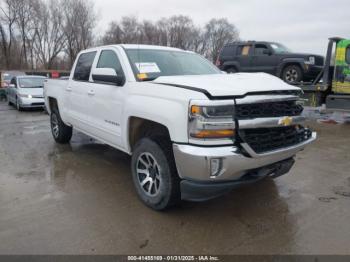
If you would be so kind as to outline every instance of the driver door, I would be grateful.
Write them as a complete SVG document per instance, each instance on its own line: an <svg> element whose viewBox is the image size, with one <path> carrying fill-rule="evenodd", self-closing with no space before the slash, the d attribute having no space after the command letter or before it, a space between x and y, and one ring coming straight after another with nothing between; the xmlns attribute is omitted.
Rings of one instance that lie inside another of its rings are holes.
<svg viewBox="0 0 350 262"><path fill-rule="evenodd" d="M122 147L121 134L121 123L123 99L125 90L124 83L119 84L111 82L107 82L95 81L93 74L92 76L93 85L91 88L92 93L89 97L89 103L91 103L94 110L90 111L90 115L91 119L94 124L94 133L102 140L118 147ZM93 68L104 68L113 69L119 77L125 79L124 71L123 69L120 60L119 50L112 48L102 49L99 53Z"/></svg>
<svg viewBox="0 0 350 262"><path fill-rule="evenodd" d="M254 52L252 60L252 64L251 64L253 73L254 72L263 72L273 74L275 74L277 67L278 62L278 58L273 54L273 51L269 45L262 43L256 43L254 46Z"/></svg>

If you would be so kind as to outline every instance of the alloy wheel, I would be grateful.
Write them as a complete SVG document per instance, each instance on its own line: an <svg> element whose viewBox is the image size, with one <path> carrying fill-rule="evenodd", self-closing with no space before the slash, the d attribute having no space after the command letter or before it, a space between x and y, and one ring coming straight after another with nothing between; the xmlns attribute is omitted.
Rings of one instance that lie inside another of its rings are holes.
<svg viewBox="0 0 350 262"><path fill-rule="evenodd" d="M297 70L293 69L289 69L286 73L285 78L288 82L292 82L290 83L296 82L296 81L298 78L298 74Z"/></svg>
<svg viewBox="0 0 350 262"><path fill-rule="evenodd" d="M59 130L58 119L56 114L52 114L51 119L51 124L52 132L55 138L57 138L59 134Z"/></svg>
<svg viewBox="0 0 350 262"><path fill-rule="evenodd" d="M136 167L136 171L139 184L142 189L146 195L154 197L155 196L160 192L161 180L162 182L161 175L161 171L160 167L155 158L151 153L145 152L140 155L137 160Z"/></svg>

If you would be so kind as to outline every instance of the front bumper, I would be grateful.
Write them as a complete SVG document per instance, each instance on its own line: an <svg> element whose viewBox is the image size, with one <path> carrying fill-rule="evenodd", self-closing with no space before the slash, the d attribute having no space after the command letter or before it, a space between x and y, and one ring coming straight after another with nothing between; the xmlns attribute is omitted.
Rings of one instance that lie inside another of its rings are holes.
<svg viewBox="0 0 350 262"><path fill-rule="evenodd" d="M43 108L45 106L44 99L45 98L25 98L21 97L23 98L19 98L19 103L21 107L26 108Z"/></svg>
<svg viewBox="0 0 350 262"><path fill-rule="evenodd" d="M306 78L310 78L314 79L317 75L318 76L321 71L322 71L323 67L324 66L314 65L307 65L307 63L304 67L304 77Z"/></svg>
<svg viewBox="0 0 350 262"><path fill-rule="evenodd" d="M182 183L186 188L188 184L199 183L212 184L213 187L223 186L229 189L240 183L243 177L254 172L263 172L267 167L288 159L293 158L296 153L304 149L304 147L312 142L316 139L316 133L312 133L311 138L301 143L285 148L261 154L256 154L247 144L243 143L241 145L244 150L244 154L240 147L233 146L213 147L203 147L191 145L173 144L174 155L177 168L180 178L186 181ZM220 174L212 177L211 164L212 159L220 159ZM189 199L186 194L182 193L182 199ZM264 177L262 174L258 177ZM274 173L273 169L270 174ZM200 195L197 199L201 199ZM195 198L192 195L191 199ZM220 185L219 183L225 183Z"/></svg>
<svg viewBox="0 0 350 262"><path fill-rule="evenodd" d="M294 158L289 158L291 159L284 160L277 163L254 170L250 170L248 173L237 180L225 182L218 182L214 183L208 182L200 182L188 180L182 180L180 184L181 192L181 196L183 200L196 201L203 201L218 197L219 196L230 191L235 188L245 185L251 184L257 182L262 179L268 176L273 177L277 177L289 172L292 167L294 163Z"/></svg>

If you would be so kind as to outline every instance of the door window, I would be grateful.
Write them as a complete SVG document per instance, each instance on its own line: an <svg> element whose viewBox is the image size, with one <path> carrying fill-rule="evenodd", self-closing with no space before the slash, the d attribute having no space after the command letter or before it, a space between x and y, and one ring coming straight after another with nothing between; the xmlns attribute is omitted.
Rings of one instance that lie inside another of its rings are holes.
<svg viewBox="0 0 350 262"><path fill-rule="evenodd" d="M88 52L90 53L85 53L81 54L78 60L75 70L74 74L73 79L79 81L89 81L89 77L90 75L91 69L96 53L97 52Z"/></svg>
<svg viewBox="0 0 350 262"><path fill-rule="evenodd" d="M225 46L222 51L221 54L221 56L230 56L234 55L235 51L235 46Z"/></svg>
<svg viewBox="0 0 350 262"><path fill-rule="evenodd" d="M14 76L11 80L10 84L13 84L16 88L17 86L16 79Z"/></svg>
<svg viewBox="0 0 350 262"><path fill-rule="evenodd" d="M118 75L124 75L123 72L121 64L119 59L115 52L111 50L106 50L102 51L98 61L97 68L111 68L115 69L115 70Z"/></svg>
<svg viewBox="0 0 350 262"><path fill-rule="evenodd" d="M350 65L350 46L348 46L346 50L346 63Z"/></svg>
<svg viewBox="0 0 350 262"><path fill-rule="evenodd" d="M240 45L242 46L238 46L237 51L237 55L246 56L248 56L250 51L251 47L250 45Z"/></svg>
<svg viewBox="0 0 350 262"><path fill-rule="evenodd" d="M267 51L269 50L267 46L264 44L257 44L255 45L254 54L257 55L267 55L265 54L264 53L265 49Z"/></svg>

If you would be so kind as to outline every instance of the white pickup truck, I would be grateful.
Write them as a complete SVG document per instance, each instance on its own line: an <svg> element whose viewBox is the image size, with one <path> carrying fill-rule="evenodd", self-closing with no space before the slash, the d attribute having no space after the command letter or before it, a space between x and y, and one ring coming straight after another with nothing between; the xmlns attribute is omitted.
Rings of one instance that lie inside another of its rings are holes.
<svg viewBox="0 0 350 262"><path fill-rule="evenodd" d="M276 77L262 73L250 73L224 74L208 61L195 53L173 48L142 45L111 45L84 50L78 56L68 80L46 80L44 91L46 107L50 115L53 138L59 143L69 143L73 128L126 153L132 155L131 167L133 180L139 197L145 204L154 209L161 210L173 205L181 200L201 201L216 197L240 185L254 182L266 177L276 177L288 172L293 165L295 154L316 139L316 134L302 125L304 119L299 99L301 89L288 85Z"/></svg>

